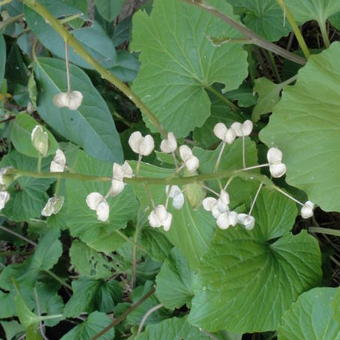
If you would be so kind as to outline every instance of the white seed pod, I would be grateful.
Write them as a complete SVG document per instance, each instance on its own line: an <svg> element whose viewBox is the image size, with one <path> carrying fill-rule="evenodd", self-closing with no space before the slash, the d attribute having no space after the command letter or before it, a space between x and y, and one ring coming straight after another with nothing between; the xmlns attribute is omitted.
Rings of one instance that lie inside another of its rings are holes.
<svg viewBox="0 0 340 340"><path fill-rule="evenodd" d="M171 132L169 132L166 139L162 140L160 147L161 151L165 153L170 153L174 152L177 148L177 141L175 135Z"/></svg>
<svg viewBox="0 0 340 340"><path fill-rule="evenodd" d="M116 196L121 193L124 189L125 188L125 184L124 182L119 180L113 179L111 182L110 195L112 196Z"/></svg>
<svg viewBox="0 0 340 340"><path fill-rule="evenodd" d="M216 199L212 197L205 197L207 198L203 199L202 203L203 207L206 211L212 211L212 210L216 204L217 203L217 199Z"/></svg>
<svg viewBox="0 0 340 340"><path fill-rule="evenodd" d="M123 172L124 172L124 176L122 177L127 178L132 178L133 176L133 170L127 161L125 161L122 166Z"/></svg>
<svg viewBox="0 0 340 340"><path fill-rule="evenodd" d="M242 137L243 134L242 123L238 122L234 122L230 127L230 129L232 129L237 137Z"/></svg>
<svg viewBox="0 0 340 340"><path fill-rule="evenodd" d="M86 198L86 202L88 206L91 210L95 210L97 215L97 219L100 221L105 222L108 220L110 207L104 196L97 192L94 192L89 194Z"/></svg>
<svg viewBox="0 0 340 340"><path fill-rule="evenodd" d="M182 145L179 149L180 156L185 166L189 172L193 172L197 170L199 167L199 159L195 156L193 154L191 149L186 145Z"/></svg>
<svg viewBox="0 0 340 340"><path fill-rule="evenodd" d="M48 152L48 143L49 145L48 139L48 135L41 125L36 125L32 131L31 136L31 138L32 144L37 151L43 156L47 156Z"/></svg>
<svg viewBox="0 0 340 340"><path fill-rule="evenodd" d="M283 155L281 150L277 148L273 147L269 149L267 153L267 159L270 165L271 164L277 164L282 163Z"/></svg>
<svg viewBox="0 0 340 340"><path fill-rule="evenodd" d="M67 94L67 107L71 110L77 110L81 105L83 100L83 96L81 92L79 91L71 91L71 92Z"/></svg>
<svg viewBox="0 0 340 340"><path fill-rule="evenodd" d="M7 171L12 167L5 167L0 169L0 185L4 185L4 186L8 185L6 178L6 175Z"/></svg>
<svg viewBox="0 0 340 340"><path fill-rule="evenodd" d="M313 210L315 205L311 201L306 201L301 209L301 217L305 219L312 217L314 214Z"/></svg>
<svg viewBox="0 0 340 340"><path fill-rule="evenodd" d="M249 136L251 133L253 129L253 122L249 120L247 120L243 122L242 127L242 132L243 136Z"/></svg>
<svg viewBox="0 0 340 340"><path fill-rule="evenodd" d="M178 210L182 208L185 200L184 195L180 188L176 185L171 185L173 186L166 186L166 193L171 199L172 197L172 204L174 208Z"/></svg>
<svg viewBox="0 0 340 340"><path fill-rule="evenodd" d="M50 165L50 172L64 172L66 165L66 157L63 151L57 148L56 153Z"/></svg>
<svg viewBox="0 0 340 340"><path fill-rule="evenodd" d="M255 218L253 216L246 214L242 213L244 214L238 214L237 219L238 219L238 223L242 224L245 228L247 230L252 230L254 228L255 224Z"/></svg>
<svg viewBox="0 0 340 340"><path fill-rule="evenodd" d="M3 191L0 191L0 210L2 210L3 209L10 198L10 196L9 192L5 191L1 190Z"/></svg>
<svg viewBox="0 0 340 340"><path fill-rule="evenodd" d="M147 156L150 155L154 148L154 140L152 136L151 135L147 135L143 138L142 134L138 131L132 133L128 141L129 145L134 152L138 154L143 156Z"/></svg>
<svg viewBox="0 0 340 340"><path fill-rule="evenodd" d="M235 131L232 128L228 129L225 124L221 123L217 123L215 126L213 131L214 131L215 136L224 142L224 143L231 144L233 143L236 137Z"/></svg>
<svg viewBox="0 0 340 340"><path fill-rule="evenodd" d="M60 108L67 107L68 103L67 93L65 92L61 92L57 94L56 94L53 99L53 102L55 106Z"/></svg>
<svg viewBox="0 0 340 340"><path fill-rule="evenodd" d="M231 211L227 211L219 215L216 222L219 228L224 230L229 228L230 226L234 226L237 224L238 218L238 214L235 212Z"/></svg>
<svg viewBox="0 0 340 340"><path fill-rule="evenodd" d="M179 151L181 159L185 162L186 160L190 159L193 155L192 150L186 145L182 145L179 147Z"/></svg>
<svg viewBox="0 0 340 340"><path fill-rule="evenodd" d="M167 231L170 229L172 220L172 214L167 211L164 205L157 205L152 211L148 217L148 220L151 227L156 228L163 226L164 230Z"/></svg>
<svg viewBox="0 0 340 340"><path fill-rule="evenodd" d="M280 178L281 177L286 173L287 169L285 164L283 163L279 163L277 164L273 164L269 166L269 169L272 177L276 178Z"/></svg>
<svg viewBox="0 0 340 340"><path fill-rule="evenodd" d="M41 215L47 217L52 215L53 214L57 214L61 209L64 203L64 197L60 196L56 196L49 198L46 204L42 210L41 213Z"/></svg>

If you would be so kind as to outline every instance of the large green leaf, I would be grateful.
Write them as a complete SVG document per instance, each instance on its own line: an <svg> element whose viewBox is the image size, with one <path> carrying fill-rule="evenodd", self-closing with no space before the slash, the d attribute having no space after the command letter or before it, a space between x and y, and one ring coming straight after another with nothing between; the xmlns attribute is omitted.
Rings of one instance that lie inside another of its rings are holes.
<svg viewBox="0 0 340 340"><path fill-rule="evenodd" d="M120 299L122 294L121 289L117 281L113 280L108 281L100 280L96 280L85 278L80 278L80 279L72 282L73 294L69 301L65 304L64 315L67 317L75 317L85 312L92 312L97 310L106 313L112 312L115 304Z"/></svg>
<svg viewBox="0 0 340 340"><path fill-rule="evenodd" d="M8 189L10 194L10 198L2 212L5 215L9 218L15 221L26 221L31 218L36 218L41 215L41 211L45 205L48 199L46 192L50 185L55 179L43 179L28 177L20 177L12 183ZM12 151L11 153L5 156L1 162L1 167L11 166L21 170L36 171L37 167L37 159L28 157L21 154L16 151ZM43 170L47 170L49 166L48 158L45 163L43 161Z"/></svg>
<svg viewBox="0 0 340 340"><path fill-rule="evenodd" d="M226 329L238 333L269 331L276 329L283 313L302 292L318 284L321 278L321 260L319 247L316 239L304 232L293 236L289 231L294 222L297 211L294 203L279 193L263 189L256 203L253 214L256 219L256 226L251 232L239 227L218 232L202 260L199 273L201 286L197 291L193 300L189 321L195 325L211 331Z"/></svg>
<svg viewBox="0 0 340 340"><path fill-rule="evenodd" d="M186 318L172 318L163 321L155 325L149 325L144 332L134 339L139 340L183 340L181 339L190 340L208 340L211 338L188 323Z"/></svg>
<svg viewBox="0 0 340 340"><path fill-rule="evenodd" d="M65 64L62 60L47 58L38 58L35 64L35 70L38 82L41 89L38 105L38 111L41 117L59 133L66 138L84 148L87 153L101 160L121 162L123 158L122 150L119 135L116 129L115 124L107 105L86 74L82 70L75 66L71 65L70 69L71 75L71 81L73 89L82 92L84 98L82 103L78 110L70 110L66 108L58 108L53 105L53 98L58 92L65 91L67 87L66 83Z"/></svg>
<svg viewBox="0 0 340 340"><path fill-rule="evenodd" d="M329 17L335 14L340 11L340 2L332 0L285 0L286 4L293 14L296 20L301 23L311 20L316 20L320 24L324 24Z"/></svg>
<svg viewBox="0 0 340 340"><path fill-rule="evenodd" d="M6 46L5 41L2 34L0 34L0 86L1 86L4 75L6 62Z"/></svg>
<svg viewBox="0 0 340 340"><path fill-rule="evenodd" d="M72 34L79 40L87 51L101 64L108 69L115 64L116 58L116 52L112 41L106 34L99 24L95 23L90 27L76 29L70 32ZM35 35L45 47L58 57L63 58L65 57L65 44L63 38L38 14L33 10L25 6L25 19ZM57 17L79 13L80 11L70 7L60 2L50 2L50 1L45 4L48 10L52 11L53 15ZM87 62L69 47L69 55L70 61L81 67L93 69Z"/></svg>
<svg viewBox="0 0 340 340"><path fill-rule="evenodd" d="M334 299L332 303L333 314L333 318L339 322L340 324L340 289L338 289L334 297Z"/></svg>
<svg viewBox="0 0 340 340"><path fill-rule="evenodd" d="M173 215L172 225L169 231L164 233L171 243L177 247L186 258L191 266L197 266L202 255L207 249L216 227L215 221L209 212L205 211L202 207L195 209L190 205L187 198L184 205L181 210L175 210L169 203L169 210ZM141 176L164 178L174 173L175 170L161 168L147 163L142 163L140 171ZM166 200L165 185L149 185L148 190L151 194L155 204L164 204ZM143 185L136 184L134 188L142 205L151 207L150 198Z"/></svg>
<svg viewBox="0 0 340 340"><path fill-rule="evenodd" d="M10 137L13 144L17 151L27 156L32 157L38 157L39 155L38 151L34 148L31 139L31 133L35 126L39 124L34 118L29 115L25 113L21 113L16 116L15 120L11 124L11 133ZM58 148L58 144L55 139L53 135L48 131L44 129L48 134L49 146L48 151L48 155L53 155Z"/></svg>
<svg viewBox="0 0 340 340"><path fill-rule="evenodd" d="M125 1L126 0L96 0L95 2L97 10L104 19L110 22L112 22L119 14L122 8Z"/></svg>
<svg viewBox="0 0 340 340"><path fill-rule="evenodd" d="M278 340L340 340L340 323L332 318L332 310L331 305L337 290L336 288L323 288L315 288L301 295L296 302L292 304L290 308L285 312L278 330Z"/></svg>
<svg viewBox="0 0 340 340"><path fill-rule="evenodd" d="M108 198L108 202L110 206L110 216L108 221L104 223L97 220L95 211L89 209L86 203L86 198L89 193L94 192L99 192L104 195L108 192L111 182L87 182L75 180L68 180L66 183L66 195L65 206L61 212L62 214L66 214L66 224L69 228L72 236L78 237L90 247L98 251L107 253L116 250L125 240L115 231L119 229L125 228L128 221L133 218L137 212L137 201L130 186L126 186L123 192L117 196L112 198ZM112 164L99 161L87 155L82 150L69 157L73 159L70 166L74 171L83 174L105 176L112 176Z"/></svg>
<svg viewBox="0 0 340 340"><path fill-rule="evenodd" d="M193 274L186 260L175 247L171 252L171 254L168 259L164 262L156 279L157 287L156 294L161 303L166 307L170 309L180 308L187 303L188 306L194 294L193 291Z"/></svg>
<svg viewBox="0 0 340 340"><path fill-rule="evenodd" d="M272 41L276 41L289 33L290 29L289 24L285 23L283 13L276 0L226 0L236 8L240 14L243 14L243 20L246 26L247 26L255 32L266 39Z"/></svg>
<svg viewBox="0 0 340 340"><path fill-rule="evenodd" d="M206 12L177 0L156 0L150 17L146 12L139 12L134 16L133 27L133 38L131 48L136 51L140 51L141 69L134 83L133 89L156 115L165 128L179 136L185 136L196 127L201 127L210 114L210 100L205 89L217 82L225 84L227 91L238 87L247 74L247 55L240 44L228 43L216 48L209 40L209 36L223 36L234 37L239 35L217 18ZM215 0L209 1L223 12L233 15L231 6L224 1ZM149 121L146 119L147 126L154 130Z"/></svg>
<svg viewBox="0 0 340 340"><path fill-rule="evenodd" d="M312 202L320 205L322 209L329 211L335 210L340 211L340 192L337 187L340 182L340 157L338 146L340 142L340 127L339 123L340 113L340 99L339 95L340 85L340 67L337 61L340 55L340 43L334 43L331 47L319 55L311 57L306 65L299 71L297 83L285 89L281 100L275 107L268 126L262 132L260 137L269 147L276 146L282 150L287 168L287 182L305 191Z"/></svg>
<svg viewBox="0 0 340 340"><path fill-rule="evenodd" d="M61 338L61 340L73 340L77 339L86 340L91 340L95 335L101 331L111 323L112 319L104 313L96 312L90 314L86 320L82 323L76 326L70 331ZM115 333L113 326L110 330L99 338L101 340L113 340Z"/></svg>

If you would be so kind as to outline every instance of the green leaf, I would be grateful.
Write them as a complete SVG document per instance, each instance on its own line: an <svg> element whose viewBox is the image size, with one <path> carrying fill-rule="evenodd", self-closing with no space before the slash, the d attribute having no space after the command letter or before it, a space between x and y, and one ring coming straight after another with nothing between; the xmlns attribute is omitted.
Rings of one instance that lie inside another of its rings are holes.
<svg viewBox="0 0 340 340"><path fill-rule="evenodd" d="M100 14L106 21L111 22L118 16L122 8L125 1L126 0L96 0L95 3L97 9Z"/></svg>
<svg viewBox="0 0 340 340"><path fill-rule="evenodd" d="M25 113L21 113L16 116L16 118L11 124L11 133L10 137L13 144L17 151L27 156L32 157L38 157L39 155L38 151L33 147L31 140L31 133L35 126L40 124L36 120L29 115ZM48 155L53 155L56 151L58 147L58 144L53 135L45 128L43 129L48 133L49 143Z"/></svg>
<svg viewBox="0 0 340 340"><path fill-rule="evenodd" d="M188 307L194 294L193 289L193 274L186 260L175 247L171 252L169 258L165 260L158 275L157 274L156 281L157 285L156 294L161 303L167 308L172 309L179 308L186 304Z"/></svg>
<svg viewBox="0 0 340 340"><path fill-rule="evenodd" d="M282 84L276 84L266 78L262 77L255 80L254 92L258 93L258 100L253 110L252 116L253 120L258 121L261 117L261 115L266 114L272 112L275 105L279 102L280 98L280 94L283 88Z"/></svg>
<svg viewBox="0 0 340 340"><path fill-rule="evenodd" d="M169 210L173 215L171 228L168 232L164 232L164 234L172 244L178 248L186 258L192 267L197 266L202 255L207 250L211 239L216 228L215 220L209 212L205 211L202 207L195 209L191 206L186 198L183 208L179 210L173 209L170 203ZM143 176L158 178L164 178L173 174L175 170L171 169L160 168L143 162L140 169L140 175ZM166 200L165 189L165 185L149 185L148 190L151 194L155 204L163 204ZM147 207L151 206L150 198L144 186L136 184L134 189L141 204Z"/></svg>
<svg viewBox="0 0 340 340"><path fill-rule="evenodd" d="M112 41L98 23L95 23L90 27L81 28L70 31L70 32L84 47L103 67L108 68L112 67L116 61L116 52ZM65 44L63 38L38 14L33 10L27 7L25 7L24 13L26 22L40 42L49 50L58 57L65 58ZM52 11L53 15L56 17L66 16L80 13L80 11L65 5L60 2L53 3L49 2L45 4L48 10ZM84 68L92 69L94 68L85 61L69 46L69 58L72 63Z"/></svg>
<svg viewBox="0 0 340 340"><path fill-rule="evenodd" d="M95 279L106 279L110 278L113 274L113 267L109 259L104 256L104 255L99 253L85 244L77 240L74 240L70 249L70 253L71 263L75 270L82 276L83 276Z"/></svg>
<svg viewBox="0 0 340 340"><path fill-rule="evenodd" d="M297 235L292 235L289 231L294 222L297 211L294 203L281 194L263 189L258 198L252 215L256 218L256 226L251 232L239 227L218 232L210 247L201 261L199 276L200 287L196 292L189 317L189 321L193 324L209 331L215 331L225 329L237 333L248 333L268 331L276 329L283 314L302 292L318 284L321 279L321 257L317 240L304 231Z"/></svg>
<svg viewBox="0 0 340 340"><path fill-rule="evenodd" d="M284 0L287 6L293 14L296 20L301 23L312 20L316 20L319 24L323 25L329 17L335 14L340 11L340 2L331 0Z"/></svg>
<svg viewBox="0 0 340 340"><path fill-rule="evenodd" d="M121 80L125 82L131 82L135 79L139 69L140 64L139 63L138 59L135 55L124 50L120 50L122 51L118 51L116 64L109 70L117 77Z"/></svg>
<svg viewBox="0 0 340 340"><path fill-rule="evenodd" d="M332 303L333 314L333 318L336 320L340 323L340 289L337 289L337 290Z"/></svg>
<svg viewBox="0 0 340 340"><path fill-rule="evenodd" d="M340 99L338 92L340 85L340 70L336 61L340 54L340 43L333 43L331 47L320 54L310 58L307 64L299 71L296 85L287 87L283 93L282 98L275 108L268 125L262 131L260 137L269 147L276 146L282 150L284 156L283 160L287 167L287 174L286 179L289 184L305 191L311 201L321 206L324 211L340 211L340 192L333 186L340 182L340 157L337 147L340 142L340 128L338 122L340 115Z"/></svg>
<svg viewBox="0 0 340 340"><path fill-rule="evenodd" d="M135 338L137 340L160 340L158 339L167 340L183 340L181 339L190 340L208 340L211 338L200 331L188 323L186 318L172 318L163 321L157 324L148 326L145 331Z"/></svg>
<svg viewBox="0 0 340 340"><path fill-rule="evenodd" d="M243 20L246 26L248 27L256 33L268 40L272 41L276 41L290 32L290 27L288 23L285 23L283 13L276 0L226 0L236 8L238 13L243 15Z"/></svg>
<svg viewBox="0 0 340 340"><path fill-rule="evenodd" d="M205 11L177 0L156 0L150 16L145 12L140 12L134 15L133 22L133 36L131 49L140 52L141 69L133 85L133 89L154 113L167 130L172 131L179 137L184 137L196 127L201 127L211 113L211 103L206 89L218 82L226 85L225 91L236 89L247 75L247 54L240 44L227 43L219 47L214 46L207 37L225 35L229 37L240 36L218 18ZM232 13L232 8L224 1L212 0L209 2L223 12L228 14L237 19ZM155 132L155 130L145 116L147 126Z"/></svg>
<svg viewBox="0 0 340 340"><path fill-rule="evenodd" d="M0 34L0 86L1 86L4 76L5 71L6 59L6 44L2 34Z"/></svg>
<svg viewBox="0 0 340 340"><path fill-rule="evenodd" d="M84 98L82 103L78 110L70 110L66 108L58 108L53 105L53 97L60 92L66 91L65 63L61 60L49 58L38 58L35 64L35 70L38 82L41 89L38 105L38 111L41 117L59 133L66 138L84 148L87 153L101 160L121 162L123 158L122 149L119 136L113 119L106 103L93 85L88 77L82 70L75 66L71 65L70 67L72 87L76 90L82 92Z"/></svg>
<svg viewBox="0 0 340 340"><path fill-rule="evenodd" d="M6 338L7 340L11 340L17 336L22 335L24 328L16 321L3 321L0 323L5 333Z"/></svg>
<svg viewBox="0 0 340 340"><path fill-rule="evenodd" d="M101 252L108 253L115 250L126 241L115 231L126 227L128 221L134 218L137 212L137 201L130 185L127 185L122 193L115 197L108 198L108 202L110 206L110 216L108 221L104 223L97 220L96 212L89 209L86 203L86 198L89 193L94 192L99 192L105 195L110 188L111 182L88 182L72 180L66 182L66 193L65 208L67 215L67 224L73 237L78 237L90 247ZM91 175L108 176L112 176L112 164L99 161L87 155L83 152L79 151L76 156L72 168L75 172Z"/></svg>
<svg viewBox="0 0 340 340"><path fill-rule="evenodd" d="M81 278L72 282L73 294L69 301L65 305L64 313L65 317L75 317L85 312L89 313L97 310L106 313L112 312L115 304L121 298L122 292L118 282L113 280L109 281L88 279L89 278Z"/></svg>
<svg viewBox="0 0 340 340"><path fill-rule="evenodd" d="M147 249L148 253L153 259L157 261L162 262L166 259L169 254L172 247L171 243L169 242L164 234L155 230L151 228L146 228L142 230L141 239L141 245Z"/></svg>
<svg viewBox="0 0 340 340"><path fill-rule="evenodd" d="M74 339L88 340L92 339L95 335L101 331L111 323L112 319L105 314L96 311L92 313L88 316L87 320L80 324L75 327L60 339L63 340L76 340ZM113 327L106 333L97 339L102 340L112 340L115 335L115 331Z"/></svg>
<svg viewBox="0 0 340 340"><path fill-rule="evenodd" d="M280 325L278 329L278 340L328 340L332 339L336 340L340 340L340 323L336 321L332 318L332 312L331 305L338 289L334 288L315 288L301 295L284 314Z"/></svg>
<svg viewBox="0 0 340 340"><path fill-rule="evenodd" d="M26 221L32 218L40 217L41 211L45 205L48 199L48 196L45 191L49 188L50 184L54 182L54 179L43 179L28 177L20 177L12 183L8 189L10 194L10 198L2 212L5 215L10 219L14 221ZM36 171L37 167L37 159L28 157L21 154L16 151L13 151L4 157L1 162L1 167L11 166L21 170ZM47 170L49 167L49 162L46 158L43 164L43 170Z"/></svg>

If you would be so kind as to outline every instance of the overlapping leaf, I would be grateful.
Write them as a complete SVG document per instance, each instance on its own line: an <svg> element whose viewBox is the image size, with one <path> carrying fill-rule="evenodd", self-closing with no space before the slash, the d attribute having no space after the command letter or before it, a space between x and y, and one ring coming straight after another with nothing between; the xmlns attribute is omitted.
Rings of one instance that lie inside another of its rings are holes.
<svg viewBox="0 0 340 340"><path fill-rule="evenodd" d="M6 60L6 46L5 41L2 34L0 34L0 86L1 86L3 79L5 70Z"/></svg>
<svg viewBox="0 0 340 340"><path fill-rule="evenodd" d="M302 292L318 284L321 277L321 263L319 247L316 240L304 232L294 236L289 231L294 221L296 214L296 209L293 203L283 196L275 192L262 191L258 199L253 214L256 219L255 230L248 231L240 227L218 232L206 254L202 259L199 273L201 286L197 291L192 303L192 309L188 320L196 326L212 331L224 329L239 333L268 331L276 329L283 314Z"/></svg>
<svg viewBox="0 0 340 340"><path fill-rule="evenodd" d="M137 13L134 17L133 26L133 39L131 48L136 51L140 51L141 69L134 83L133 89L156 115L166 129L172 131L178 136L185 136L196 127L201 127L210 114L210 108L211 104L206 89L216 82L223 83L228 91L238 87L247 74L247 55L240 44L225 44L219 47L213 46L208 37L223 36L234 37L239 35L217 18L206 12L177 0L156 0L150 17L146 12ZM231 6L223 1L211 0L210 3L226 13L233 16ZM148 126L152 129L149 121L144 117Z"/></svg>
<svg viewBox="0 0 340 340"><path fill-rule="evenodd" d="M335 210L340 211L340 193L339 189L340 177L340 158L339 154L340 132L339 118L340 114L340 99L339 95L340 83L340 68L337 60L340 55L340 43L334 43L330 48L319 55L311 57L306 66L300 70L296 85L285 89L281 100L276 106L267 127L261 133L261 139L269 146L277 146L283 151L284 161L287 165L287 182L305 191L310 199L323 209L329 211Z"/></svg>

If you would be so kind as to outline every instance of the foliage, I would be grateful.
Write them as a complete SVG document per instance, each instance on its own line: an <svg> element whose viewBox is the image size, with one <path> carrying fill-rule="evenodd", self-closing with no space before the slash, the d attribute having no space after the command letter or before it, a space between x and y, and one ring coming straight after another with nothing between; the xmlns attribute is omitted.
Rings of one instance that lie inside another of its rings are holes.
<svg viewBox="0 0 340 340"><path fill-rule="evenodd" d="M339 182L340 42L340 6L338 0L118 0L0 0L0 339L107 339L163 340L170 339L267 340L340 339L339 242Z"/></svg>

